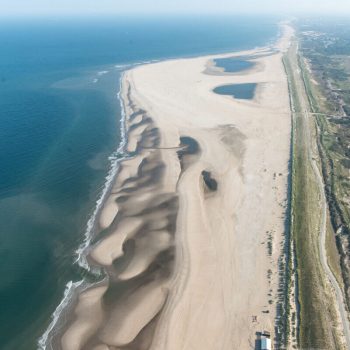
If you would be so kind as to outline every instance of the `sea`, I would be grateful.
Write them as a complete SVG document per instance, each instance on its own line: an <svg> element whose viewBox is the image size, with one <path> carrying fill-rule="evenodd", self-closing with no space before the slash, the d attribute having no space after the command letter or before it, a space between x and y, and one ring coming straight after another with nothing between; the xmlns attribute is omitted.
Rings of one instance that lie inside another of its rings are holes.
<svg viewBox="0 0 350 350"><path fill-rule="evenodd" d="M278 17L229 16L169 16L144 18L135 16L91 17L1 18L0 23L0 349L5 350L18 350L45 349L49 334L55 326L57 319L68 303L74 289L90 276L83 261L83 251L93 235L94 222L118 167L118 160L126 156L123 147L125 137L122 111L119 98L120 77L125 70L135 65L172 58L228 52L262 46L273 42L279 34Z"/></svg>

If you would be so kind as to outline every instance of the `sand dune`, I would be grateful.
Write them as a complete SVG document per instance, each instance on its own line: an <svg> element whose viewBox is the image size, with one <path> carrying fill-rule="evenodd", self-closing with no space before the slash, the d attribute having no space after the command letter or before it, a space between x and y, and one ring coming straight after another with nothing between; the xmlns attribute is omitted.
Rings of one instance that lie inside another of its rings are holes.
<svg viewBox="0 0 350 350"><path fill-rule="evenodd" d="M95 333L103 319L102 300L102 296L107 289L107 285L102 287L98 287L82 293L79 298L78 304L75 310L76 320L72 323L67 331L62 338L62 349L81 349L88 338ZM91 315L95 316L92 319Z"/></svg>
<svg viewBox="0 0 350 350"><path fill-rule="evenodd" d="M103 267L109 276L108 285L92 288L81 295L75 310L76 317L65 332L61 342L63 350L88 349L157 349L161 350L250 349L255 345L255 332L264 329L274 332L278 280L277 268L283 239L291 129L288 90L282 62L282 53L288 46L292 31L285 26L283 38L273 47L232 54L166 61L137 67L125 73L122 94L127 114L127 126L129 133L128 149L133 157L122 162L121 169L100 217L100 232L97 236L89 258L92 264ZM249 57L257 63L251 70L229 75L213 67L213 59L232 55ZM253 100L238 100L228 96L217 95L212 91L216 86L258 82L258 88Z"/></svg>

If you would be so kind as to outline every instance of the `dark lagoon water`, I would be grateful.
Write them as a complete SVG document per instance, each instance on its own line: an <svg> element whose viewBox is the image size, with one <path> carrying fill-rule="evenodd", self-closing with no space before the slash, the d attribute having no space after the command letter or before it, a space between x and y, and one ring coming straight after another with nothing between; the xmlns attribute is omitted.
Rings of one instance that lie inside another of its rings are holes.
<svg viewBox="0 0 350 350"><path fill-rule="evenodd" d="M0 348L4 350L15 349L38 349L38 340L49 326L54 312L62 299L67 287L84 279L87 272L75 262L77 256L76 252L86 235L88 221L92 222L97 203L106 186L106 177L113 174L113 170L122 153L118 148L121 142L121 112L118 97L120 73L129 65L152 60L246 49L265 44L276 37L278 19L250 17L198 18L125 18L7 19L0 22L0 263Z"/></svg>
<svg viewBox="0 0 350 350"><path fill-rule="evenodd" d="M257 84L253 83L248 83L244 84L233 84L220 86L215 88L213 91L218 94L231 96L237 99L252 99L254 96Z"/></svg>
<svg viewBox="0 0 350 350"><path fill-rule="evenodd" d="M229 57L227 58L215 59L214 61L216 65L217 66L223 68L225 72L232 73L240 72L244 70L246 70L253 67L255 63L234 57Z"/></svg>

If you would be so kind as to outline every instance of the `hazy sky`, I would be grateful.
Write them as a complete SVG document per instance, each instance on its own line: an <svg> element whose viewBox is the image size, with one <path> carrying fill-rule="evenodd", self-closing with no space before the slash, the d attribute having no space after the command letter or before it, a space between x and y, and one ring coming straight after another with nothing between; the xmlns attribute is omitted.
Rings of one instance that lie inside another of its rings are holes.
<svg viewBox="0 0 350 350"><path fill-rule="evenodd" d="M61 13L80 14L101 12L104 13L145 13L149 14L154 13L201 13L240 13L245 12L264 13L268 12L272 13L281 12L291 14L301 12L321 12L325 13L334 12L342 13L346 12L350 14L350 0L0 0L0 15L13 14L37 14L52 13L57 14Z"/></svg>

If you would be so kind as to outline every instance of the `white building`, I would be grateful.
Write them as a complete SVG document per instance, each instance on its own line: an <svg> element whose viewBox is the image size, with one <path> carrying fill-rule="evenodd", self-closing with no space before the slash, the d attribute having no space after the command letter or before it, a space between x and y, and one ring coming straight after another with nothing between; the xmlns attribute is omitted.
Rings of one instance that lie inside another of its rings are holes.
<svg viewBox="0 0 350 350"><path fill-rule="evenodd" d="M272 349L271 344L271 339L265 336L262 336L261 339L261 350L270 350Z"/></svg>

